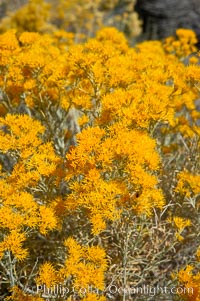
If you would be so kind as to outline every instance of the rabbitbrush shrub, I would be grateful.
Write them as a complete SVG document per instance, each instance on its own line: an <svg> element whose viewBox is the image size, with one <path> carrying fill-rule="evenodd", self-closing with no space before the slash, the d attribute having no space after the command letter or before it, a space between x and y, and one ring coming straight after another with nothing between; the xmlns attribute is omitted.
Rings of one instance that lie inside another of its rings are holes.
<svg viewBox="0 0 200 301"><path fill-rule="evenodd" d="M196 39L193 31L180 29L175 37L171 37L162 42L157 41L145 42L130 49L124 35L113 28L105 28L82 44L74 44L68 33L62 43L53 35L23 32L19 34L12 30L0 35L0 160L1 164L0 187L0 252L1 300L26 301L47 300L52 295L52 300L81 300L85 301L104 300L150 300L151 296L142 292L134 294L134 287L160 287L154 296L154 300L175 300L200 301L199 247L200 213L199 199L200 193L199 153L200 143L199 112L197 108L200 85L200 71L198 54L194 56ZM165 295L160 289L166 287Z"/></svg>

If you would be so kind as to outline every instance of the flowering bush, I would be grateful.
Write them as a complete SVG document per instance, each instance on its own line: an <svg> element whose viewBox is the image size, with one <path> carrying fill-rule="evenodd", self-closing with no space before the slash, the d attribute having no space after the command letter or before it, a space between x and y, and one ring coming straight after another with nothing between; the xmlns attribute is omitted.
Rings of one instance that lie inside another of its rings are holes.
<svg viewBox="0 0 200 301"><path fill-rule="evenodd" d="M3 0L2 7L5 11L5 16L0 23L0 32L4 32L7 30L14 28L21 33L25 31L45 33L55 33L60 40L66 39L66 31L72 32L74 33L73 38L79 42L89 36L94 36L97 30L103 26L114 26L125 33L132 40L141 33L141 22L137 14L134 9L137 0L126 1L124 0L92 0L73 0L69 1L63 0L16 0Z"/></svg>
<svg viewBox="0 0 200 301"><path fill-rule="evenodd" d="M199 75L198 54L187 67L183 59L195 49L195 35L189 30L177 30L177 42L169 50L169 39L163 42L145 42L130 49L124 35L113 28L105 28L83 44L60 42L55 35L9 31L0 36L0 98L0 160L1 164L0 187L0 239L1 293L3 300L43 300L51 294L54 286L61 288L54 299L71 300L109 300L111 284L122 289L112 293L120 300L131 300L125 289L130 286L157 285L175 285L190 286L195 289L193 295L179 294L186 300L198 301L200 297L199 287L199 272L192 274L197 269L199 254L199 140L200 132L198 122L200 116L195 104L199 96ZM134 300L141 300L142 296L136 295ZM85 289L92 286L92 290Z"/></svg>

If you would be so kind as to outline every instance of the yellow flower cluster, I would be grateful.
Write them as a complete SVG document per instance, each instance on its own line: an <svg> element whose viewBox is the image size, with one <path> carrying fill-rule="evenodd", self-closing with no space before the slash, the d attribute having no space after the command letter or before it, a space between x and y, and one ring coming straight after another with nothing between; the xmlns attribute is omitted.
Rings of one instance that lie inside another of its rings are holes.
<svg viewBox="0 0 200 301"><path fill-rule="evenodd" d="M191 220L176 216L175 215L172 219L174 225L177 230L177 233L176 231L175 235L179 241L182 241L184 238L181 234L186 227L191 226Z"/></svg>
<svg viewBox="0 0 200 301"><path fill-rule="evenodd" d="M200 175L196 174L193 174L188 171L182 171L184 172L180 172L178 176L179 179L178 184L176 188L176 190L186 197L190 197L192 195L198 195L200 190Z"/></svg>
<svg viewBox="0 0 200 301"><path fill-rule="evenodd" d="M46 206L46 203L42 206L40 201L34 198L34 189L42 179L47 178L55 174L55 170L58 159L50 143L43 143L40 136L43 132L44 128L39 121L33 119L27 115L13 115L7 114L5 118L0 118L0 124L1 128L0 135L1 143L0 148L1 152L13 157L16 162L10 174L2 170L0 181L0 196L1 200L0 213L0 227L8 231L10 231L1 243L1 250L7 250L11 251L14 256L19 259L24 259L26 255L25 249L24 252L21 245L25 238L25 232L20 233L27 228L38 228L40 232L44 234L48 231L56 228L56 218L54 212L50 207Z"/></svg>
<svg viewBox="0 0 200 301"><path fill-rule="evenodd" d="M39 275L37 279L37 283L44 285L48 288L49 288L56 284L58 278L57 276L57 272L54 267L53 267L51 263L47 262L46 262L40 266Z"/></svg>
<svg viewBox="0 0 200 301"><path fill-rule="evenodd" d="M14 28L20 33L25 31L56 34L62 45L64 39L67 44L71 40L80 41L85 40L87 36L93 36L97 30L106 24L119 28L126 33L128 37L132 38L139 35L141 32L141 22L138 17L138 15L134 10L135 0L130 3L126 3L124 14L117 10L118 1L98 0L93 0L92 2L89 0L82 1L78 0L70 0L72 1L61 0L57 1L53 0L48 1L44 0L30 0L23 2L13 3L13 0L8 0L5 6L7 11L5 13L6 16L1 19L0 26L0 32L4 32L12 28ZM67 33L69 30L73 32L73 35ZM117 13L112 16L114 9ZM13 11L16 6L17 10Z"/></svg>
<svg viewBox="0 0 200 301"><path fill-rule="evenodd" d="M92 286L100 290L103 290L105 285L104 280L104 274L108 266L104 249L98 246L92 246L90 247L86 246L82 246L76 242L73 238L69 237L65 242L65 246L69 249L68 250L69 255L65 262L65 266L60 270L60 274L64 276L67 280L72 275L74 280L73 283L74 287L78 287L87 288L88 286Z"/></svg>
<svg viewBox="0 0 200 301"><path fill-rule="evenodd" d="M176 37L170 37L165 40L165 42L164 47L168 54L169 53L174 54L178 56L180 58L184 58L186 57L197 50L196 46L194 45L197 43L197 39L195 34L192 30L188 29L177 29L176 32Z"/></svg>
<svg viewBox="0 0 200 301"><path fill-rule="evenodd" d="M50 24L47 24L48 21L50 17L50 11L51 5L45 1L41 0L30 0L27 5L22 6L22 7L15 12L14 13L10 13L9 16L5 17L1 23L0 28L1 32L7 30L11 28L16 28L20 32L26 31L35 32L41 32L46 31L51 28Z"/></svg>
<svg viewBox="0 0 200 301"><path fill-rule="evenodd" d="M187 152L194 140L199 150L199 139L200 132L197 126L198 117L195 107L195 101L198 97L199 68L194 64L188 67L176 57L183 58L186 54L185 43L189 45L189 52L194 50L195 37L193 33L182 30L177 31L180 47L173 43L173 51L166 48L168 42L145 42L134 48L130 48L124 36L113 28L104 28L98 32L95 38L88 39L84 44L72 44L58 41L69 38L61 32L53 35L24 32L18 35L12 30L0 36L0 95L1 99L0 120L0 157L1 161L0 186L0 252L1 260L6 262L8 252L13 260L28 262L27 267L34 264L28 257L28 249L32 247L30 241L32 237L39 241L51 235L54 239L58 236L69 250L67 260L62 259L61 266L53 266L48 259L39 267L37 281L48 286L67 279L71 284L85 286L91 285L103 291L105 284L105 275L108 264L106 257L106 245L101 237L110 224L123 218L123 213L129 211L133 217L144 217L150 220L154 213L167 210L169 199L165 198L160 180L166 171L171 175L165 164L167 156L177 150L175 141L179 136ZM185 198L198 197L199 191L199 176L197 172L191 172L189 162L183 171L179 172L173 195L180 192ZM177 239L182 240L182 232L190 224L190 220L180 214L172 216L171 222L175 225ZM85 300L106 300L101 296L89 293L85 296L78 296ZM12 296L21 296L19 300L23 300L23 291L16 289ZM59 252L54 250L47 258L62 257ZM83 224L82 235L77 233ZM162 154L162 146L169 151ZM196 286L197 278L192 278ZM175 160L175 156L171 160L169 164ZM33 272L30 277L34 281ZM179 161L180 166L183 154ZM26 242L27 248L23 247Z"/></svg>
<svg viewBox="0 0 200 301"><path fill-rule="evenodd" d="M28 254L27 250L23 248L23 247L22 243L24 242L26 238L24 234L25 233L19 233L19 232L15 230L11 230L11 231L0 244L0 256L2 257L4 252L11 251L13 255L18 260L24 260ZM12 218L12 217L13 216L9 217Z"/></svg>
<svg viewBox="0 0 200 301"><path fill-rule="evenodd" d="M106 258L106 254L104 249L97 246L82 246L75 241L71 236L63 243L68 250L68 255L65 261L64 267L57 270L53 267L51 263L47 262L41 265L39 271L39 275L37 278L37 284L41 286L45 286L48 288L50 288L57 284L66 283L67 280L71 278L73 279L72 287L76 288L79 297L84 297L85 295L84 301L89 300L93 297L93 300L99 300L103 301L106 299L102 296L99 296L94 293L88 292L90 293L83 292L89 288L87 287L92 287L97 290L104 290L105 286L104 279L104 274L108 266Z"/></svg>
<svg viewBox="0 0 200 301"><path fill-rule="evenodd" d="M178 290L184 292L179 295L184 299L182 300L193 301L199 301L200 299L200 273L194 273L194 267L188 264L186 268L179 271L177 275L173 274L173 277L178 279L178 280L182 287L182 290Z"/></svg>
<svg viewBox="0 0 200 301"><path fill-rule="evenodd" d="M24 293L22 289L21 289L16 286L15 286L10 290L12 294L12 296L8 297L6 297L6 301L43 301L44 299L39 297Z"/></svg>

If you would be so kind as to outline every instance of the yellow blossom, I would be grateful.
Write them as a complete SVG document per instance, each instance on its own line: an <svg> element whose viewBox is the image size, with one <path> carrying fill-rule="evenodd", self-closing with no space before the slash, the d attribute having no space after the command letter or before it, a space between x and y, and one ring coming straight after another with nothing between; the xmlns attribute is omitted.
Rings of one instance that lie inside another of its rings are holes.
<svg viewBox="0 0 200 301"><path fill-rule="evenodd" d="M10 251L19 261L23 260L27 257L28 253L27 249L24 249L22 245L26 238L24 233L21 233L15 230L11 230L10 234L6 236L2 242L0 242L0 254L1 254L6 251Z"/></svg>
<svg viewBox="0 0 200 301"><path fill-rule="evenodd" d="M47 262L45 262L45 263L41 265L39 270L39 274L37 278L37 283L40 285L46 285L47 288L49 288L54 285L56 284L57 280L57 272L54 267L53 267L51 263Z"/></svg>

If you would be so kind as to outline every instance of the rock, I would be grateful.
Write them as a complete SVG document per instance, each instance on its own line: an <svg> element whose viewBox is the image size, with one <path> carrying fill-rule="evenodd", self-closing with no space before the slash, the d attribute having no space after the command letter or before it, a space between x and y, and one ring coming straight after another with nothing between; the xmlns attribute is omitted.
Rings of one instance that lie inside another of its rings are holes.
<svg viewBox="0 0 200 301"><path fill-rule="evenodd" d="M200 4L199 0L162 0L138 0L136 4L136 10L139 14L143 21L143 34L142 39L146 39L150 40L157 39L162 39L170 35L174 35L177 28L186 28L194 30L196 32L199 42L200 40L200 21L199 23L200 15Z"/></svg>

